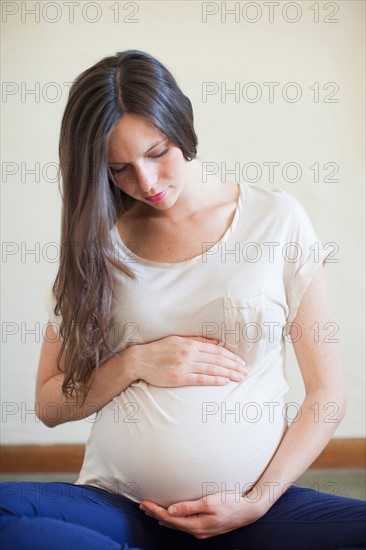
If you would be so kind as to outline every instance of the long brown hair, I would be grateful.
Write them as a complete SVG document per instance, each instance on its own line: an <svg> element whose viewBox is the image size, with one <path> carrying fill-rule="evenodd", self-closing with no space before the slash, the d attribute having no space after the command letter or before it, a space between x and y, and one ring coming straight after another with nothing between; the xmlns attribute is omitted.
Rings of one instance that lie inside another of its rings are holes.
<svg viewBox="0 0 366 550"><path fill-rule="evenodd" d="M110 231L118 219L135 201L116 186L110 178L107 165L108 143L113 129L123 115L129 113L141 115L151 122L179 148L186 160L196 157L198 140L193 125L193 113L190 100L182 92L168 69L148 53L138 50L127 50L103 59L79 75L71 87L61 126L59 151L63 206L62 213L60 266L53 286L53 292L56 302L54 313L62 317L59 329L62 345L57 361L59 369L61 356L64 352L64 380L62 386L62 394L85 399L91 377L100 366L103 347L113 353L108 342L108 331L113 293L112 269L116 267L130 277L135 278L134 272L116 259L111 249Z"/></svg>

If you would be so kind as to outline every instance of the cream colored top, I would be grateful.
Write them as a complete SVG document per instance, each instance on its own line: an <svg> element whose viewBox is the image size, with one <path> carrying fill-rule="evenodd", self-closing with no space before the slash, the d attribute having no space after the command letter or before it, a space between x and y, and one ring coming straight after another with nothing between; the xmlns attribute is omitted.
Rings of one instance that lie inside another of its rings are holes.
<svg viewBox="0 0 366 550"><path fill-rule="evenodd" d="M179 263L158 262L144 259L129 251L122 241L115 226L111 232L112 243L119 258L135 271L138 278L134 281L116 269L114 273L115 299L111 314L111 338L114 350L118 351L130 345L147 343L169 335L202 335L220 339L221 344L246 359L250 374L241 382L230 382L224 386L164 388L152 386L144 381L136 381L98 412L87 443L84 462L76 484L88 484L121 494L137 502L148 498L164 506L180 501L197 499L211 492L248 489L260 476L275 452L287 427L284 396L289 388L284 371L286 325L294 320L302 296L319 266L330 253L319 241L309 218L300 202L282 189L267 189L245 183L240 185L239 201L232 223L219 243L206 245L202 255ZM60 321L53 315L51 299L48 304L51 322Z"/></svg>

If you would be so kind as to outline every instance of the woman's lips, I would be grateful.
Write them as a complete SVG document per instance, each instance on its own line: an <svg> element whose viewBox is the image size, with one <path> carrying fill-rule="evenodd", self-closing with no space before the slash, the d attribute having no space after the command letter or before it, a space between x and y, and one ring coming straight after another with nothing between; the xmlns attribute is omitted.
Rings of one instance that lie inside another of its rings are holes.
<svg viewBox="0 0 366 550"><path fill-rule="evenodd" d="M167 189L160 193L159 193L156 195L148 197L144 197L147 199L145 200L148 200L155 203L160 202L164 199L168 191L168 189Z"/></svg>

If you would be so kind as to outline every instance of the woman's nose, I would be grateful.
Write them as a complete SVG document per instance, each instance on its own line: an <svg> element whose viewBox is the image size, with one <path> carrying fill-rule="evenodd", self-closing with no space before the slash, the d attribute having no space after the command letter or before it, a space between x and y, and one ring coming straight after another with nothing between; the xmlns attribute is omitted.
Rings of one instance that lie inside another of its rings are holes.
<svg viewBox="0 0 366 550"><path fill-rule="evenodd" d="M143 165L145 166L138 165L136 169L138 181L140 188L145 192L149 191L156 183L158 178L157 177L156 169L150 165L151 166Z"/></svg>

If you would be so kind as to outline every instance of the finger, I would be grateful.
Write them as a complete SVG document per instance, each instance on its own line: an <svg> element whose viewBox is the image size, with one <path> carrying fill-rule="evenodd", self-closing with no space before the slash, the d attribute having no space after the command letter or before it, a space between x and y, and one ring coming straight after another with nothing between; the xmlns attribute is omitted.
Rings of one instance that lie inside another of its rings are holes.
<svg viewBox="0 0 366 550"><path fill-rule="evenodd" d="M245 360L240 356L228 349L223 346L216 344L220 341L215 338L214 344L210 343L210 339L206 339L205 337L188 337L188 339L193 339L202 343L204 346L200 346L196 349L203 354L205 354L207 362L216 365L224 367L228 367L233 368L238 370L244 365L245 367L246 363Z"/></svg>
<svg viewBox="0 0 366 550"><path fill-rule="evenodd" d="M166 509L160 506L154 502L152 501L145 500L140 503L139 508L139 509L147 515L153 518L159 520L166 519L170 516L169 515Z"/></svg>
<svg viewBox="0 0 366 550"><path fill-rule="evenodd" d="M208 375L202 374L190 373L186 373L181 379L181 385L188 386L222 386L227 384L231 381L228 377Z"/></svg>
<svg viewBox="0 0 366 550"><path fill-rule="evenodd" d="M207 357L207 362L215 364L221 366L228 366L228 365L233 367L247 365L244 359L230 350L222 346L213 345L208 343L203 347L197 348Z"/></svg>
<svg viewBox="0 0 366 550"><path fill-rule="evenodd" d="M187 530L195 526L193 519L196 521L197 516L174 518L168 513L166 509L160 507L154 504L152 506L149 502L149 509L140 505L140 509L147 515L157 520L160 525L164 523L166 527L170 527L172 529Z"/></svg>
<svg viewBox="0 0 366 550"><path fill-rule="evenodd" d="M195 385L222 385L226 384L231 381L240 382L245 379L245 375L234 371L227 370L223 370L223 375L215 375L200 373L189 373L192 378L186 378L194 381Z"/></svg>
<svg viewBox="0 0 366 550"><path fill-rule="evenodd" d="M191 501L186 501L180 502L173 504L168 507L167 511L171 516L176 517L189 516L197 514L207 513L207 504L201 499Z"/></svg>
<svg viewBox="0 0 366 550"><path fill-rule="evenodd" d="M246 376L248 373L248 368L242 364L237 363L234 367L229 367L226 365L220 366L207 362L200 361L194 363L191 369L190 369L192 373L197 374L207 374L213 376L222 376L227 377L233 380L238 380L237 375L241 375Z"/></svg>
<svg viewBox="0 0 366 550"><path fill-rule="evenodd" d="M202 336L188 336L184 338L186 338L204 342L205 343L219 344L220 340L215 338L210 338Z"/></svg>
<svg viewBox="0 0 366 550"><path fill-rule="evenodd" d="M140 507L140 509L145 515L153 518L154 519L158 520L163 519L158 515L150 511L145 508Z"/></svg>

